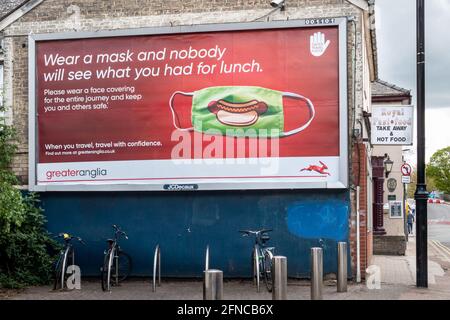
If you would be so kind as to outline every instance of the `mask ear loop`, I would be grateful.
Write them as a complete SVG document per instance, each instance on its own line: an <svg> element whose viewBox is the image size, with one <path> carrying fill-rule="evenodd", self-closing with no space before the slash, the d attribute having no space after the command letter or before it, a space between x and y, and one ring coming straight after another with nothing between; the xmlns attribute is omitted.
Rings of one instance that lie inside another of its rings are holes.
<svg viewBox="0 0 450 320"><path fill-rule="evenodd" d="M313 104L310 99L307 98L301 95L289 92L283 92L283 94L281 95L291 98L299 100L305 101L308 106L310 113L310 119L304 125L300 127L284 133L283 132L282 136L289 136L300 132L307 128L311 123L315 116L315 109Z"/></svg>
<svg viewBox="0 0 450 320"><path fill-rule="evenodd" d="M177 115L173 107L173 103L174 97L178 94L180 94L186 96L193 96L193 93L189 93L178 91L177 91L173 93L169 100L169 106L172 113L173 124L175 128L181 131L193 131L194 128L193 127L187 128L181 128L177 125L178 119Z"/></svg>

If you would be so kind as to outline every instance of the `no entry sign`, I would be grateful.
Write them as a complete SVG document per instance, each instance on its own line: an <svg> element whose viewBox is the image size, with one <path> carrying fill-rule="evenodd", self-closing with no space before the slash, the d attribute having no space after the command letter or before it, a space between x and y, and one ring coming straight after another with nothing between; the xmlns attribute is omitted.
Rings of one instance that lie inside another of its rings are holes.
<svg viewBox="0 0 450 320"><path fill-rule="evenodd" d="M402 179L402 183L409 184L411 181L411 177L412 169L410 165L406 163L401 166Z"/></svg>
<svg viewBox="0 0 450 320"><path fill-rule="evenodd" d="M412 171L412 169L410 165L405 163L401 167L401 171L402 175L406 176L410 176Z"/></svg>

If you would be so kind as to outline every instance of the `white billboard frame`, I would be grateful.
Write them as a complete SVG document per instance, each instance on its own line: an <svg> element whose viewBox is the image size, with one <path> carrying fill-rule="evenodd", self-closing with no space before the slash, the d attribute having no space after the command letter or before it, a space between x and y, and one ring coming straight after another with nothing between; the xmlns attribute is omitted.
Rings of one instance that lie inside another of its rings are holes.
<svg viewBox="0 0 450 320"><path fill-rule="evenodd" d="M152 191L175 190L229 190L266 189L344 189L348 188L349 177L348 158L348 122L347 59L347 17L337 17L336 18L292 20L284 21L237 23L194 25L190 26L158 27L91 32L72 32L41 34L29 34L28 39L29 90L28 94L29 102L29 190L42 192L47 191ZM196 183L187 181L181 184L175 183L141 183L137 184L125 183L118 183L90 184L86 183L58 185L43 185L37 183L38 145L39 140L37 126L36 97L36 44L41 41L134 36L139 35L152 35L196 33L227 31L303 28L328 27L326 26L337 26L339 35L339 132L340 136L339 145L339 176L337 182L308 182L291 180L287 181L279 181L267 179L262 182L219 182L213 181Z"/></svg>

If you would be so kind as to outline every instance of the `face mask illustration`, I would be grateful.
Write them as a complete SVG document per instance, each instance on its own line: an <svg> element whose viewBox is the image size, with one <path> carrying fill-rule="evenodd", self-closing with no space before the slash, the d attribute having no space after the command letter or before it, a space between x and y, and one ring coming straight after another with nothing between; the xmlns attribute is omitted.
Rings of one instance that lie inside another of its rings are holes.
<svg viewBox="0 0 450 320"><path fill-rule="evenodd" d="M287 92L283 92L255 86L218 86L205 88L194 92L185 92L177 91L173 93L169 101L169 105L172 113L174 127L179 130L186 131L196 131L208 134L218 134L241 137L241 136L258 137L258 132L264 132L266 137L286 137L300 132L307 128L313 120L315 115L314 106L310 99L298 94ZM284 131L283 97L304 101L309 109L309 118L307 122L295 129L285 132ZM173 105L176 95L192 96L191 122L193 126L188 128L181 128L178 124L178 118Z"/></svg>

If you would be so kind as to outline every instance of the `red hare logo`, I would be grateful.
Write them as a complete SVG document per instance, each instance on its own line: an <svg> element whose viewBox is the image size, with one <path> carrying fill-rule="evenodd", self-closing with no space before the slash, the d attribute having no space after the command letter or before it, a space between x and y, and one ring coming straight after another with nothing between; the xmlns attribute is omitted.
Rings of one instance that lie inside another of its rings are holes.
<svg viewBox="0 0 450 320"><path fill-rule="evenodd" d="M332 175L328 172L325 171L329 168L322 162L320 161L318 162L322 165L321 166L317 165L311 165L308 167L302 169L299 171L313 171L321 174L325 174L330 176Z"/></svg>

